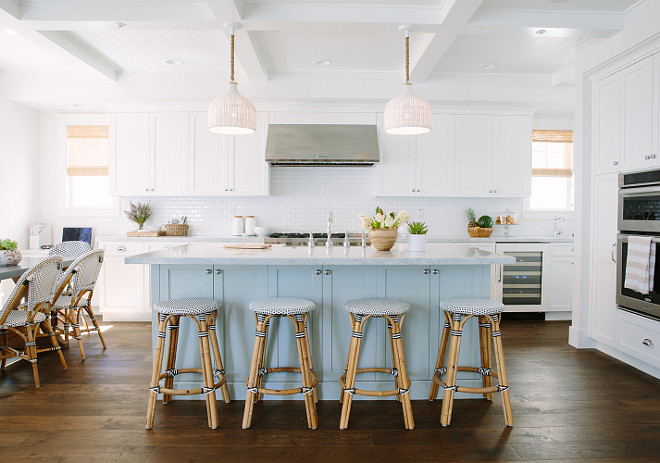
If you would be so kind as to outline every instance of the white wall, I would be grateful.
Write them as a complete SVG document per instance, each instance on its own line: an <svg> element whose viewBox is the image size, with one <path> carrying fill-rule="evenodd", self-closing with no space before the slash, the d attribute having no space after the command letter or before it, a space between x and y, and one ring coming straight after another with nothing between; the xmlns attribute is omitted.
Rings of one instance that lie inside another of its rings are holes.
<svg viewBox="0 0 660 463"><path fill-rule="evenodd" d="M21 248L27 248L29 243L29 225L39 218L41 187L37 174L39 161L39 116L38 112L23 105L7 100L0 90L0 177L2 181L3 202L0 212L0 239L8 238L18 241ZM0 89L2 89L3 77L0 72Z"/></svg>

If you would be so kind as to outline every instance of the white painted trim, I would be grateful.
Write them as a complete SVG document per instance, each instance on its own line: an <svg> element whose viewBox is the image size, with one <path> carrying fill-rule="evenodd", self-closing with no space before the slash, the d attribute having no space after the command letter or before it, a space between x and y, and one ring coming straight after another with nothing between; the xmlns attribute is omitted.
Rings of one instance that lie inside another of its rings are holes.
<svg viewBox="0 0 660 463"><path fill-rule="evenodd" d="M596 349L643 372L660 379L660 368L657 368L642 361L606 344L600 342L596 342Z"/></svg>
<svg viewBox="0 0 660 463"><path fill-rule="evenodd" d="M569 337L568 344L579 349L596 348L597 343L594 339L590 337L588 331L583 329L579 329L573 326L569 326Z"/></svg>

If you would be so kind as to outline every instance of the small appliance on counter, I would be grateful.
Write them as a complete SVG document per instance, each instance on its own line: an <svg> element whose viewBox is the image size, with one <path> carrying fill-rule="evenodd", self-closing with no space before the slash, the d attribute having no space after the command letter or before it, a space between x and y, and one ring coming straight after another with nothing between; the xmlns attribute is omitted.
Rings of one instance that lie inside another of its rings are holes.
<svg viewBox="0 0 660 463"><path fill-rule="evenodd" d="M34 250L42 249L42 247L47 246L52 246L52 228L50 224L40 223L38 224L34 224L29 226L30 237L29 238L29 249Z"/></svg>

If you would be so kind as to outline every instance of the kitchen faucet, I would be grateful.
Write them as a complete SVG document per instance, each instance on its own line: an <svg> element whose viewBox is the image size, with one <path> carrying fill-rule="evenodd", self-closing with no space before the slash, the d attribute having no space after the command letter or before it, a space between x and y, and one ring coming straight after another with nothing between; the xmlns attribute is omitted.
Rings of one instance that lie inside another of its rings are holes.
<svg viewBox="0 0 660 463"><path fill-rule="evenodd" d="M332 228L332 224L334 220L333 213L332 211L329 211L327 217L327 233L326 248L331 248L333 245L331 240Z"/></svg>
<svg viewBox="0 0 660 463"><path fill-rule="evenodd" d="M559 220L564 221L564 217L562 216L555 216L553 220L554 220L553 236L558 236L564 234L559 226Z"/></svg>

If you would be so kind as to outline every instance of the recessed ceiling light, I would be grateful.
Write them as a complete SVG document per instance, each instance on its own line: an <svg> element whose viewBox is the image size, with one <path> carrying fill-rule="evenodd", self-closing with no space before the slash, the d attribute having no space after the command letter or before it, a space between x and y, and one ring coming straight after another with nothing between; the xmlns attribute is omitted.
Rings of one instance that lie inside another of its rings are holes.
<svg viewBox="0 0 660 463"><path fill-rule="evenodd" d="M492 70L496 68L496 65L492 63L485 63L479 65L479 69L484 70Z"/></svg>
<svg viewBox="0 0 660 463"><path fill-rule="evenodd" d="M548 31L545 29L539 29L535 31L537 35L542 35L546 33Z"/></svg>
<svg viewBox="0 0 660 463"><path fill-rule="evenodd" d="M17 31L16 30L7 28L8 29L4 29L3 32L8 35L17 35Z"/></svg>
<svg viewBox="0 0 660 463"><path fill-rule="evenodd" d="M185 62L179 59L167 59L166 61L165 59L165 64L166 64L173 66L177 66L185 64L183 63Z"/></svg>
<svg viewBox="0 0 660 463"><path fill-rule="evenodd" d="M114 25L117 28L124 28L128 26L125 23L121 22L115 22Z"/></svg>
<svg viewBox="0 0 660 463"><path fill-rule="evenodd" d="M81 104L76 103L72 104L72 106L77 108L78 107L82 107L83 105Z"/></svg>
<svg viewBox="0 0 660 463"><path fill-rule="evenodd" d="M317 59L313 61L313 65L314 64L318 66L327 66L331 64L332 63L331 60L327 59Z"/></svg>

